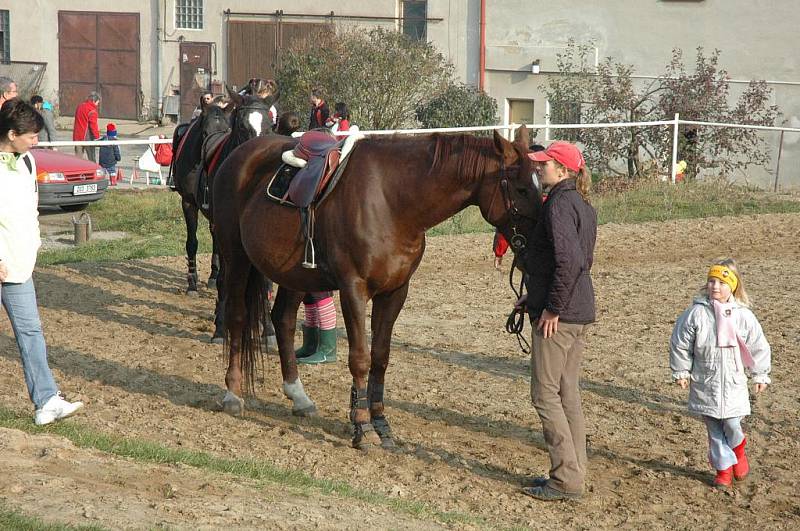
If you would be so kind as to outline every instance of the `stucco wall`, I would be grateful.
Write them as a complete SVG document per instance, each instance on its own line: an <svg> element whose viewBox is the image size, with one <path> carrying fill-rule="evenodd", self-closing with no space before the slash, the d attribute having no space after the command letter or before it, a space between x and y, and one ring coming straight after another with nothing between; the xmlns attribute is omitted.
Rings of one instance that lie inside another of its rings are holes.
<svg viewBox="0 0 800 531"><path fill-rule="evenodd" d="M773 101L782 111L784 124L794 127L800 126L800 57L795 51L797 21L800 17L800 3L733 0L668 1L660 0L606 0L602 2L559 0L499 0L488 3L486 90L497 99L502 109L509 99L534 99L536 122L544 122L546 105L540 87L555 68L555 54L562 50L570 37L581 43L595 42L600 60L609 55L618 61L634 65L637 75L656 76L662 73L674 46L683 49L686 66L691 68L697 46L702 46L709 52L716 48L722 51L721 63L733 80L745 82L751 79L766 79L773 90ZM800 133L787 133L784 138L780 181L783 186L800 187ZM760 168L750 168L747 177L750 182L765 186L772 183L774 176ZM778 134L764 133L777 156ZM531 74L532 59L540 59L541 74ZM736 93L744 85L734 81L732 93ZM774 156L770 169L774 169L776 161Z"/></svg>

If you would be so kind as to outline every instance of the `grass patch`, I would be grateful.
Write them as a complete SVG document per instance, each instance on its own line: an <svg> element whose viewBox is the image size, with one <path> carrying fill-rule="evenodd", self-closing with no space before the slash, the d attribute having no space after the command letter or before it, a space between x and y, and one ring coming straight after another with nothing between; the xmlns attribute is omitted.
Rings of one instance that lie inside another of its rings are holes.
<svg viewBox="0 0 800 531"><path fill-rule="evenodd" d="M800 212L800 197L781 195L733 185L721 180L691 182L675 185L654 181L641 181L612 183L605 186L601 183L592 198L592 203L598 212L599 223L636 223L677 219L687 219L755 214Z"/></svg>
<svg viewBox="0 0 800 531"><path fill-rule="evenodd" d="M800 212L800 197L761 191L730 184L724 181L689 182L676 185L654 181L605 180L595 184L591 194L591 202L597 211L599 224L614 223L638 223L676 219L688 219L755 214ZM490 232L495 229L482 218L478 207L472 206L430 230L429 235L455 234L485 232Z"/></svg>
<svg viewBox="0 0 800 531"><path fill-rule="evenodd" d="M88 211L92 217L93 231L122 231L128 233L130 237L117 240L94 240L80 246L67 249L55 249L41 252L38 259L38 265L48 265L86 261L115 261L146 258L156 256L176 256L185 254L186 230L178 194L165 190L127 190L111 189L102 201L89 204ZM200 216L197 234L199 242L198 253L210 253L212 248L207 219Z"/></svg>
<svg viewBox="0 0 800 531"><path fill-rule="evenodd" d="M105 528L97 526L74 526L63 524L58 524L48 523L38 518L26 516L20 512L9 508L4 504L0 502L0 530L27 531L103 531Z"/></svg>
<svg viewBox="0 0 800 531"><path fill-rule="evenodd" d="M215 473L223 473L250 480L278 485L292 489L301 494L321 493L360 501L368 504L388 507L395 511L420 519L433 520L446 524L468 524L486 526L486 521L480 517L460 512L446 512L421 502L400 499L352 486L344 481L316 479L301 471L282 469L266 461L253 459L234 459L217 457L205 452L172 448L156 443L112 436L97 432L74 422L64 422L45 427L39 427L32 423L29 415L24 415L0 406L0 426L34 434L47 433L56 434L70 440L78 447L94 449L106 453L147 463L168 464L180 464Z"/></svg>
<svg viewBox="0 0 800 531"><path fill-rule="evenodd" d="M718 181L689 182L677 185L653 181L601 180L593 189L592 204L598 210L599 223L636 223L686 218L700 218L750 214L800 212L800 198L755 190ZM89 209L95 230L127 232L130 236L124 239L109 241L96 240L75 248L44 251L39 255L39 265L46 265L85 261L116 261L162 256L184 255L186 231L178 194L164 190L119 190L113 189L103 200L90 205ZM429 236L490 232L494 229L483 219L478 208L473 206L466 209L428 231ZM198 231L199 253L211 253L211 241L207 221L201 216Z"/></svg>

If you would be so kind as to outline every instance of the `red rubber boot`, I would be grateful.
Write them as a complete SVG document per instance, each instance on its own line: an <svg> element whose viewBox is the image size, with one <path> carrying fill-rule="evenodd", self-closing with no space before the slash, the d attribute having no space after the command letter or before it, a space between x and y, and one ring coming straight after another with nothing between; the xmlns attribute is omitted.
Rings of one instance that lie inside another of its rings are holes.
<svg viewBox="0 0 800 531"><path fill-rule="evenodd" d="M746 440L745 438L738 446L733 449L738 461L737 464L733 465L733 475L736 480L744 480L749 472L749 463L745 452Z"/></svg>
<svg viewBox="0 0 800 531"><path fill-rule="evenodd" d="M714 480L714 485L716 488L725 489L731 486L733 481L733 467L729 467L728 469L722 470L718 470L716 476Z"/></svg>

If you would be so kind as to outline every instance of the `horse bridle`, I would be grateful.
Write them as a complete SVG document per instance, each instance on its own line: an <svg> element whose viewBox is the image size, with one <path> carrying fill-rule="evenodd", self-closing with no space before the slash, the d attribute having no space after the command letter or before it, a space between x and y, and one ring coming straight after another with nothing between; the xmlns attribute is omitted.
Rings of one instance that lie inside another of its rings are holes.
<svg viewBox="0 0 800 531"><path fill-rule="evenodd" d="M499 189L506 212L510 219L509 226L512 234L509 243L516 254L525 250L527 243L527 237L518 229L521 220L528 217L520 212L510 192L509 188L508 169L515 169L519 173L519 166L514 166L511 168L506 168L504 160L501 160L500 165L501 178L499 179L494 191L489 207L489 212L492 209Z"/></svg>
<svg viewBox="0 0 800 531"><path fill-rule="evenodd" d="M519 288L515 287L513 276L517 266L519 258L527 245L527 237L521 233L518 227L521 220L527 217L518 209L509 189L508 170L505 165L505 161L501 160L500 165L501 175L492 197L489 208L490 212L496 198L498 190L500 190L506 212L509 217L509 227L512 233L509 243L515 253L509 272L509 284L517 299L521 297L524 292L524 276L520 279ZM514 308L506 321L506 331L515 335L522 351L526 354L530 353L530 345L522 334L524 327L524 312ZM517 173L519 175L519 166L515 166Z"/></svg>

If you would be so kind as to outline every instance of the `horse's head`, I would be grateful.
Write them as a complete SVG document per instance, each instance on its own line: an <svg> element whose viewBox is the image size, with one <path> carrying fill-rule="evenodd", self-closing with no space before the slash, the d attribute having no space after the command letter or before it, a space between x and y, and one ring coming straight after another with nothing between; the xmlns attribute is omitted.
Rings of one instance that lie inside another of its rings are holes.
<svg viewBox="0 0 800 531"><path fill-rule="evenodd" d="M201 117L201 129L204 138L215 133L230 130L230 124L229 117L223 108L214 105L209 105L204 108Z"/></svg>
<svg viewBox="0 0 800 531"><path fill-rule="evenodd" d="M507 239L516 253L522 251L526 244L525 236L537 221L541 207L541 194L533 179L533 162L528 157L528 132L524 125L516 130L515 140L511 143L496 131L493 138L495 156L492 163L487 163L479 193L478 203L485 219L500 230Z"/></svg>
<svg viewBox="0 0 800 531"><path fill-rule="evenodd" d="M263 98L263 99L256 96L246 95L242 95L228 88L229 96L233 105L231 125L233 134L243 140L267 134L271 131L272 123L270 116L271 97Z"/></svg>

